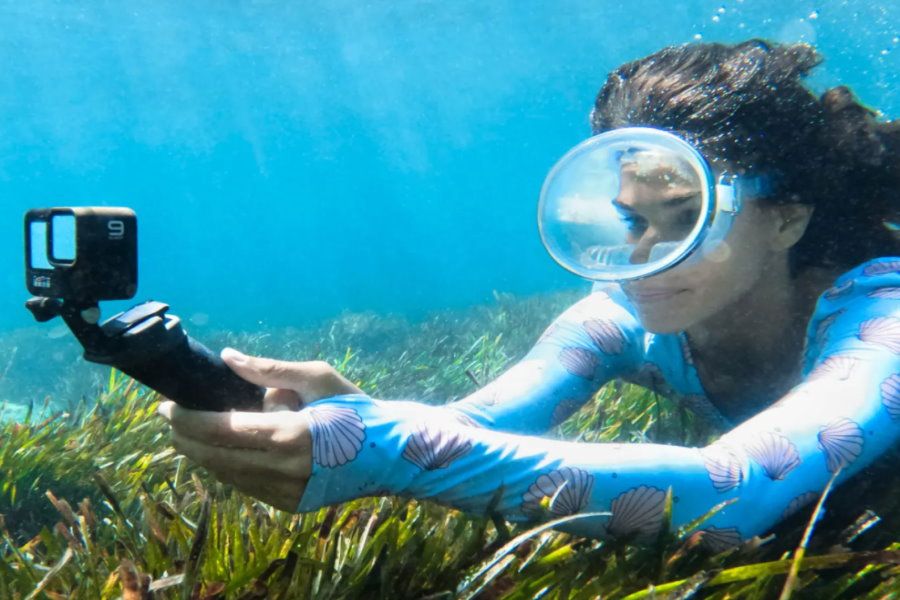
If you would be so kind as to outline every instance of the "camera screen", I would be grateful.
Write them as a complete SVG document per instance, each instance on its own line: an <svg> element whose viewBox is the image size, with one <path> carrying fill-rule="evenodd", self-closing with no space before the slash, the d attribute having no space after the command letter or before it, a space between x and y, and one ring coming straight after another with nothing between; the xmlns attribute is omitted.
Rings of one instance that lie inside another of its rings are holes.
<svg viewBox="0 0 900 600"><path fill-rule="evenodd" d="M47 234L48 224L44 221L34 221L30 223L30 267L37 269L52 269L52 265L49 262L46 251L47 245Z"/></svg>

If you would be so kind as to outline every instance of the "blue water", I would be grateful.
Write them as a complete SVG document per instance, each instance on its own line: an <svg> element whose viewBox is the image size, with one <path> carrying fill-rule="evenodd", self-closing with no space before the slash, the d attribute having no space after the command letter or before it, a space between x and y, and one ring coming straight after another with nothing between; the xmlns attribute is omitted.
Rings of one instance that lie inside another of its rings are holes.
<svg viewBox="0 0 900 600"><path fill-rule="evenodd" d="M525 294L585 285L555 265L540 245L535 220L537 196L546 171L565 150L588 135L587 116L597 89L611 68L667 45L695 41L737 41L753 36L815 43L827 60L810 81L817 90L843 82L887 117L900 117L900 2L603 0L505 1L81 2L0 2L0 348L4 331L37 327L23 307L22 214L30 207L61 205L127 205L137 210L140 226L140 299L154 298L170 302L174 312L222 329L310 324L346 311L376 310L415 317L436 309L490 302L493 290Z"/></svg>

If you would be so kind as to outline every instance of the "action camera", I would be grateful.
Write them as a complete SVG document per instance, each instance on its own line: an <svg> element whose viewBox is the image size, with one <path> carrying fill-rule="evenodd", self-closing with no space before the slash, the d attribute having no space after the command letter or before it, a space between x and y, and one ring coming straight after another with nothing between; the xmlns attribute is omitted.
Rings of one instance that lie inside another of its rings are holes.
<svg viewBox="0 0 900 600"><path fill-rule="evenodd" d="M137 217L131 209L119 207L58 207L29 210L25 216L26 287L34 297L25 303L37 321L42 322L61 317L83 347L85 360L114 367L161 394L188 408L213 411L240 410L261 410L265 389L238 377L216 354L186 334L178 317L167 313L169 306L161 302L147 301L100 323L100 300L129 300L137 293Z"/></svg>

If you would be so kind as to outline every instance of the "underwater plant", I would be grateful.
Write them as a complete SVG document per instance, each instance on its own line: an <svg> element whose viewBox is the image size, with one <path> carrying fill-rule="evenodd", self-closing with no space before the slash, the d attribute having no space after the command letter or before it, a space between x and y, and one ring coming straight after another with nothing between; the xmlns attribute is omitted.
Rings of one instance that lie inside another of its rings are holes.
<svg viewBox="0 0 900 600"><path fill-rule="evenodd" d="M158 397L113 370L94 399L40 414L0 426L0 598L218 599L305 598L769 598L777 595L816 598L884 598L900 588L900 540L896 539L897 479L872 470L831 494L820 507L821 493L798 496L785 523L771 536L733 547L734 532L705 525L704 521L727 503L673 533L667 532L673 498L668 490L635 487L615 500L626 510L607 526L617 538L604 542L551 529L579 516L570 514L591 482L581 472L561 472L537 483L529 507L551 520L536 527L508 524L494 515L472 516L428 502L395 498L365 498L302 515L279 511L217 482L169 448L166 429L155 413ZM423 396L437 403L463 396L510 364L541 333L534 326L572 299L569 293L526 299L499 297L494 305L462 313L440 313L418 324L386 318L383 338L354 339L351 331L359 318L373 323L373 316L346 315L317 330L221 334L222 342L255 352L327 359L358 385L386 397ZM592 401L560 423L553 435L587 441L642 441L700 444L716 433L677 403L630 384L614 382L601 388ZM425 432L407 459L435 469L462 451L453 440ZM835 470L857 452L855 432L847 423L837 422L822 431L821 441ZM778 475L791 465L775 439L760 440L758 456ZM707 458L721 486L732 485L736 474L726 448ZM860 490L884 503L877 511L859 504Z"/></svg>

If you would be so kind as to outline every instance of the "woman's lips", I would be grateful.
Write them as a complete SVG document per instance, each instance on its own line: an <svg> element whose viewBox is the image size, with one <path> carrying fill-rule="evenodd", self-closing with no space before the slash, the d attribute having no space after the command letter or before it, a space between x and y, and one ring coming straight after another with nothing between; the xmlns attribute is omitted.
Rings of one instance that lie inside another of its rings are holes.
<svg viewBox="0 0 900 600"><path fill-rule="evenodd" d="M648 304L668 300L687 290L683 289L664 289L660 290L641 290L643 291L631 290L626 293L631 299L642 304Z"/></svg>

